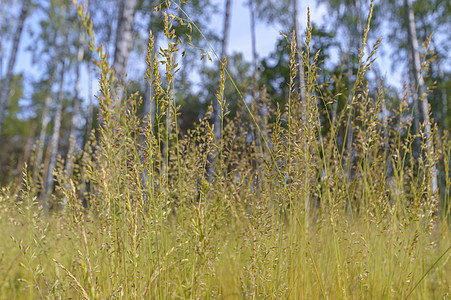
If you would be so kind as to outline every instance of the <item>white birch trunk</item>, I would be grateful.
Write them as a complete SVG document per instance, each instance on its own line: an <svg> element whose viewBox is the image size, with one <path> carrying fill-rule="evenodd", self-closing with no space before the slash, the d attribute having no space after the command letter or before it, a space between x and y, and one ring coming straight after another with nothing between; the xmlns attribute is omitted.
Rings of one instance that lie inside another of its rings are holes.
<svg viewBox="0 0 451 300"><path fill-rule="evenodd" d="M419 132L420 128L419 129L420 117L420 109L418 103L418 95L416 92L413 96L413 120L414 128L415 132ZM409 79L412 85L414 85L415 79L415 73L413 63L410 63L413 61L413 57L412 48L409 46L407 53L408 54L409 70ZM416 139L416 144L417 148L421 147Z"/></svg>
<svg viewBox="0 0 451 300"><path fill-rule="evenodd" d="M71 126L69 138L69 145L66 162L66 176L69 177L71 176L73 158L76 148L76 134L77 121L79 113L80 103L79 97L80 85L80 70L83 59L84 53L84 46L85 38L84 33L80 29L79 36L79 43L77 55L76 74L74 93L74 105L73 112L71 120Z"/></svg>
<svg viewBox="0 0 451 300"><path fill-rule="evenodd" d="M448 100L447 91L446 89L443 85L440 90L440 94L442 102L442 113L441 115L443 127L444 131L449 129L448 122ZM445 82L443 70L439 62L438 65L439 79L441 83Z"/></svg>
<svg viewBox="0 0 451 300"><path fill-rule="evenodd" d="M298 0L292 0L293 10L292 14L294 30L295 30L296 39L296 43L298 55L298 59L299 63L298 68L300 88L300 100L302 101L306 101L305 79L304 76L304 63L302 55L303 42L302 41L302 35L300 31L300 27L298 19L298 15L299 11L298 6Z"/></svg>
<svg viewBox="0 0 451 300"><path fill-rule="evenodd" d="M133 46L133 34L134 18L138 1L136 0L121 0L119 10L119 15L116 33L116 38L114 59L113 68L115 70L116 78L120 81L116 91L116 102L119 103L124 98L124 90L123 86L126 79L125 75L129 56Z"/></svg>
<svg viewBox="0 0 451 300"><path fill-rule="evenodd" d="M448 99L446 87L443 84L440 89L440 94L442 105L442 109L440 113L442 124L444 130L448 130L449 128L447 117L448 117ZM445 82L444 73L442 68L441 65L443 62L440 56L439 56L436 61L437 68L439 81L440 83L444 83ZM437 52L438 47L435 41L435 39L432 39L432 43Z"/></svg>
<svg viewBox="0 0 451 300"><path fill-rule="evenodd" d="M143 115L144 117L148 117L150 120L152 125L154 125L155 118L156 114L156 105L155 101L152 101L152 85L151 83L153 79L154 79L152 75L150 83L146 81L145 90L145 92L143 104ZM159 34L157 33L158 34L154 34L154 51L152 54L152 58L154 55L158 50L158 44Z"/></svg>
<svg viewBox="0 0 451 300"><path fill-rule="evenodd" d="M419 51L419 47L416 30L414 13L411 1L409 0L404 0L404 4L406 11L406 16L408 23L408 36L409 48L412 55L409 62L412 67L415 87L417 88L417 99L422 103L418 103L421 108L422 116L425 124L424 131L428 154L431 160L430 170L431 176L431 190L434 195L438 191L437 170L433 157L434 151L434 146L432 140L432 133L429 115L429 106L426 94L426 90L424 80L421 73L421 64Z"/></svg>
<svg viewBox="0 0 451 300"><path fill-rule="evenodd" d="M92 82L93 80L92 75L93 71L91 67L91 62L88 62L88 108L86 126L86 136L84 144L86 144L90 137L93 126L93 95L93 86Z"/></svg>
<svg viewBox="0 0 451 300"><path fill-rule="evenodd" d="M251 42L252 53L253 75L253 96L254 100L256 100L257 92L257 60L256 39L255 18L254 8L255 9L254 3L253 0L249 0L249 6L250 20Z"/></svg>
<svg viewBox="0 0 451 300"><path fill-rule="evenodd" d="M34 167L34 172L33 176L34 180L36 180L41 168L43 157L44 152L46 135L46 131L49 121L49 109L52 99L52 88L55 82L56 66L52 67L46 95L45 94L44 106L41 118L41 128L39 137L38 142Z"/></svg>
<svg viewBox="0 0 451 300"><path fill-rule="evenodd" d="M43 200L43 208L48 210L48 200L53 190L54 178L53 174L56 164L58 152L58 148L60 136L60 131L62 118L62 114L64 91L64 80L66 61L65 57L67 57L69 49L68 44L68 34L63 31L63 36L65 36L64 45L64 50L61 59L60 82L59 90L58 95L56 101L56 108L52 133L51 140L49 145L50 149L50 155L47 173L47 175L44 194L42 192Z"/></svg>

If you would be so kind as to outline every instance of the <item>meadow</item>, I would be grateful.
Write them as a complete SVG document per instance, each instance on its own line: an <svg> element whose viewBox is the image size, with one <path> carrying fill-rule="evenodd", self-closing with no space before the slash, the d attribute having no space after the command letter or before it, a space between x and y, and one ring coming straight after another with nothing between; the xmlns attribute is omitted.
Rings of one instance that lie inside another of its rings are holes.
<svg viewBox="0 0 451 300"><path fill-rule="evenodd" d="M360 49L358 74L349 103L334 117L330 112L337 98L323 93L316 82L320 71L316 56L309 56L311 25L307 27L303 62L305 69L305 86L299 87L295 40L290 36L290 64L289 99L284 107L275 106L263 88L254 101L248 102L241 98L239 113L233 118L228 118L227 102L223 95L225 84L233 84L224 60L221 64L216 100L221 108L221 127L217 137L211 121L212 110L187 133L181 133L178 127L179 109L175 102L174 77L178 68L173 58L180 53L180 41L171 28L176 16L165 15L167 47L155 54L152 33L149 38L146 75L158 109L155 120L139 118L137 113L141 100L138 93L130 94L122 101L115 99L115 77L102 47L97 45L88 15L79 6L79 15L91 39L91 51L96 52L99 77L99 128L92 132L91 142L73 158L75 174L68 176L64 170L64 162L60 160L55 172L56 188L45 210L42 206L40 192L43 179L32 175L33 161L24 168L21 183L2 187L0 194L0 299L372 299L447 299L451 293L449 177L450 138L447 132L439 133L431 120L432 136L425 138L424 123L416 134L405 117L412 114L408 101L409 90L400 102L389 103L382 86L375 92L370 90L365 74L370 69L378 44L367 54ZM431 186L433 172L437 172L445 187L435 191ZM348 147L340 139L351 123L352 139ZM362 47L367 50L368 20ZM383 110L387 105L392 113L385 121ZM300 88L305 89L305 100L300 97Z"/></svg>

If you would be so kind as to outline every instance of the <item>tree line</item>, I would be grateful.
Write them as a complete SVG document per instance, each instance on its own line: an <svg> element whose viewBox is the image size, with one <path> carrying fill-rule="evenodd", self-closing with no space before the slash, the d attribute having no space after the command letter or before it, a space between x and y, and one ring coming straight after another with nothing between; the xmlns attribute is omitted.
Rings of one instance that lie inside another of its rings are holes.
<svg viewBox="0 0 451 300"><path fill-rule="evenodd" d="M392 114L391 109L407 97L410 109L401 122L412 122L412 132L423 132L427 147L425 151L431 155L435 150L431 138L436 129L441 136L448 130L450 118L448 103L451 86L450 51L451 3L445 0L403 1L378 0L374 2L371 30L365 31L371 1L355 0L320 0L327 7L328 19L321 23L312 22L312 34L309 48L304 47L305 35L299 22L301 0L248 0L245 4L249 12L252 59L248 62L241 53L229 53L232 0L217 1L194 0L177 2L177 9L172 10L180 22L194 24L200 29L189 31L184 24L174 25L173 30L179 36L183 36L183 56L177 57L177 64L182 65L168 84L174 85L174 100L180 112L178 127L182 135L209 112L212 105L211 119L217 140L221 135L222 122L227 122L221 115L234 118L242 107L241 96L248 103L258 102L264 95L268 96L273 107L285 108L289 99L290 57L290 38L296 39L300 101L306 99L306 64L302 62L302 53L309 52L312 58L317 54L323 71L315 80L320 92L336 100L331 103L320 103L321 110L318 122L326 123L327 116L338 121L339 113L359 99L351 91L359 73L359 58L375 44L379 44L381 34L388 37L383 42L393 52L391 66L379 66L377 60L364 78L371 93L376 94L383 85L385 89L381 120L386 127ZM2 0L1 5L0 72L0 183L20 183L20 175L26 163L32 161L34 178L41 178L44 196L52 193L54 177L53 172L58 162L58 157L71 158L90 140L92 130L99 126L96 118L98 107L92 85L96 77L92 54L87 50L88 42L85 28L80 24L75 6L67 0ZM92 16L97 37L110 55L112 67L119 82L114 91L115 101L119 102L137 91L143 100L139 108L140 117L153 120L157 108L153 100L152 76L145 80L145 74L126 73L133 60L145 61L149 31L153 34L157 51L160 44L168 43L164 36L165 19L158 9L167 3L153 0L116 0L94 1L83 0L82 4ZM257 52L256 24L272 24L284 29L269 56L261 57ZM33 64L39 68L41 75L35 78L25 73L14 72L21 44L28 44L26 52L31 55ZM352 152L354 119L352 111L340 127L338 143L344 151ZM215 98L225 57L227 61L226 68L236 84L237 89L228 81L224 86L223 106ZM383 71L405 69L405 87L402 91L384 78ZM438 190L440 182L436 165L432 165L432 191ZM65 169L69 177L73 170L73 159L65 159ZM222 16L223 23L219 32L212 17ZM362 49L362 41L366 34L371 45ZM339 56L339 63L330 63L331 58ZM421 150L418 141L416 152L419 158ZM89 96L85 100L81 95L85 90ZM209 43L216 52L209 51ZM84 74L89 80L82 81ZM164 52L159 58L164 61Z"/></svg>

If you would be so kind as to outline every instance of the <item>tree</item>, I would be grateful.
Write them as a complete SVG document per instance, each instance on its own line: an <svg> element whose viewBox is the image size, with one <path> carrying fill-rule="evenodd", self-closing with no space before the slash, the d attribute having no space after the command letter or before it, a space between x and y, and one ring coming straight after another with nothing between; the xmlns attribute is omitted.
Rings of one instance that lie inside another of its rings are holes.
<svg viewBox="0 0 451 300"><path fill-rule="evenodd" d="M450 85L447 75L449 71L446 67L450 60L451 41L447 37L451 28L451 5L449 1L437 0L425 0L412 3L412 8L414 12L416 23L418 40L423 41L430 40L430 45L434 53L426 56L426 60L430 60L430 69L425 79L426 86L431 87L437 86L430 93L431 114L438 123L444 130L448 130L448 98L449 93L447 89ZM433 101L436 99L440 99L440 101Z"/></svg>
<svg viewBox="0 0 451 300"><path fill-rule="evenodd" d="M12 0L8 0L10 1L2 1L0 7L1 20L0 27L0 37L1 35L0 42L0 80L4 79L3 78L3 65L5 53L4 44L8 39L7 37L11 34L11 23L13 23L14 19L15 18L12 18L10 13L13 7Z"/></svg>
<svg viewBox="0 0 451 300"><path fill-rule="evenodd" d="M36 181L41 170L41 165L44 159L44 153L46 145L48 132L48 125L52 118L52 104L54 99L53 88L57 80L58 67L64 58L69 53L64 53L67 42L63 41L69 36L68 21L63 19L66 15L63 13L65 9L63 1L53 0L46 3L39 3L37 10L42 12L44 17L40 22L40 28L39 33L32 42L28 50L32 52L32 59L34 64L42 64L43 72L47 77L36 84L34 99L37 109L40 105L40 97L44 100L39 120L41 126L36 150L33 173L33 179ZM64 28L65 34L60 30Z"/></svg>
<svg viewBox="0 0 451 300"><path fill-rule="evenodd" d="M61 33L63 37L63 43L60 47L63 49L61 57L60 68L59 88L57 97L55 100L56 109L53 124L52 134L49 146L50 148L50 154L45 185L45 189L42 194L43 200L43 206L46 210L48 207L48 200L53 190L54 174L53 174L56 164L58 152L58 148L60 139L60 132L62 121L62 116L64 92L64 81L67 64L66 60L69 58L69 32L67 32L69 25L68 21L70 9L70 5L63 5L65 12L63 16L63 28Z"/></svg>
<svg viewBox="0 0 451 300"><path fill-rule="evenodd" d="M33 174L33 179L36 180L40 171L44 153L45 144L47 127L49 122L49 115L50 105L52 101L52 88L56 80L56 64L51 67L50 72L47 91L45 96L44 105L41 118L41 127L36 151L36 155Z"/></svg>
<svg viewBox="0 0 451 300"><path fill-rule="evenodd" d="M66 164L66 174L69 178L72 170L72 166L73 156L75 151L76 145L76 134L77 119L79 114L80 108L80 101L79 97L80 91L80 71L81 65L83 61L85 41L85 35L80 27L79 34L79 43L77 52L76 65L76 75L74 91L74 103L73 112L71 120L71 126L69 138L69 147L67 155ZM88 6L87 0L85 0L85 6Z"/></svg>
<svg viewBox="0 0 451 300"><path fill-rule="evenodd" d="M0 184L8 184L12 178L16 184L23 169L23 162L28 160L28 149L24 147L30 139L33 141L34 128L34 124L31 117L24 117L30 109L30 107L21 105L20 101L24 96L23 92L24 90L25 74L15 74L12 79L11 84L11 90L8 103L8 114L5 114L2 136L4 142L1 144L0 159Z"/></svg>
<svg viewBox="0 0 451 300"><path fill-rule="evenodd" d="M429 104L426 95L426 90L424 80L421 69L421 65L419 47L415 22L415 17L411 1L409 0L404 0L404 5L406 14L408 38L408 46L410 54L409 57L409 64L412 69L411 73L413 77L414 89L416 86L417 92L414 98L414 102L421 100L420 106L423 119L424 120L425 142L427 146L428 155L431 161L430 169L431 177L431 190L434 195L438 190L438 185L436 167L433 157L434 151L434 147L432 139L432 133L429 115Z"/></svg>
<svg viewBox="0 0 451 300"><path fill-rule="evenodd" d="M253 96L254 100L256 99L257 79L257 58L256 39L255 18L255 9L254 0L249 0L248 7L249 7L250 21L251 42L252 52L253 76L253 84L252 82L253 90Z"/></svg>
<svg viewBox="0 0 451 300"><path fill-rule="evenodd" d="M300 88L300 100L302 101L306 101L305 83L304 74L304 64L302 54L302 44L303 44L301 36L299 23L298 20L298 0L292 0L292 11L293 25L293 29L295 33L298 58L298 73Z"/></svg>
<svg viewBox="0 0 451 300"><path fill-rule="evenodd" d="M5 112L5 108L8 101L9 94L10 92L14 66L15 64L20 40L22 35L23 27L26 17L27 17L30 5L30 0L23 0L22 8L20 14L17 27L15 32L9 60L6 74L2 88L0 92L0 136L2 131L2 125ZM1 142L1 135L0 140Z"/></svg>
<svg viewBox="0 0 451 300"><path fill-rule="evenodd" d="M138 2L138 0L121 0L119 8L119 16L117 26L114 58L113 69L115 70L117 79L119 79L120 83L116 91L116 103L122 100L124 91L123 86L125 83L125 75L129 56L133 46L133 33L134 19Z"/></svg>
<svg viewBox="0 0 451 300"><path fill-rule="evenodd" d="M227 51L227 46L229 37L230 27L231 8L232 0L225 0L224 20L223 27L223 34L221 46L221 50L220 57L221 61L226 57ZM221 118L221 106L219 101L214 101L214 132L216 140L219 141L221 134L222 129Z"/></svg>

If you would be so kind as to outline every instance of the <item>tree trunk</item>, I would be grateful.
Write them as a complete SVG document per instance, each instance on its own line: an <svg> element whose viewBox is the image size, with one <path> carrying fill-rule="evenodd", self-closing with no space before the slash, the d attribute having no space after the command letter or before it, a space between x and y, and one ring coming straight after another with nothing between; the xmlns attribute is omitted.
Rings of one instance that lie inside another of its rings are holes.
<svg viewBox="0 0 451 300"><path fill-rule="evenodd" d="M300 28L298 20L298 0L292 0L293 10L292 14L294 30L295 30L297 50L298 54L299 65L298 68L299 75L300 91L300 100L302 101L306 101L305 81L304 76L304 64L302 55L303 41L302 43Z"/></svg>
<svg viewBox="0 0 451 300"><path fill-rule="evenodd" d="M448 98L446 89L443 85L440 89L440 94L442 102L442 107L441 118L444 131L449 129L448 122ZM439 82L443 84L445 82L443 70L441 66L440 62L437 64L438 68Z"/></svg>
<svg viewBox="0 0 451 300"><path fill-rule="evenodd" d="M352 97L353 91L352 93L353 85L352 83L353 75L352 49L349 49L348 56L347 68L348 68L347 72L348 82L348 107L350 116L349 116L348 120L346 136L346 140L344 141L346 144L346 154L349 155L349 162L347 165L347 175L350 180L351 177L351 169L352 161L353 153L352 155L353 148L352 150L353 136L353 126L352 122L353 116ZM352 34L350 38L350 44L352 48L353 42Z"/></svg>
<svg viewBox="0 0 451 300"><path fill-rule="evenodd" d="M441 64L443 63L442 58L439 54L436 63L438 74L439 82L441 83L440 92L440 96L442 104L442 109L440 114L442 125L444 130L448 130L449 129L448 120L448 99L446 87L442 84L445 83L444 73ZM435 41L435 39L432 39L432 44L438 55L438 47Z"/></svg>
<svg viewBox="0 0 451 300"><path fill-rule="evenodd" d="M34 167L33 175L33 179L36 180L41 169L41 165L42 163L45 145L46 134L46 130L49 122L49 110L52 98L52 88L55 82L56 65L51 70L48 86L48 90L45 99L44 106L41 118L41 128L39 137L38 142Z"/></svg>
<svg viewBox="0 0 451 300"><path fill-rule="evenodd" d="M230 24L231 8L232 0L226 0L225 4L224 19L223 36L221 50L221 54L220 58L222 62L222 60L227 54L227 47L229 36L230 28ZM220 103L215 100L214 103L214 134L217 141L220 139L222 133L221 122L221 110Z"/></svg>
<svg viewBox="0 0 451 300"><path fill-rule="evenodd" d="M77 55L76 74L74 93L74 103L73 112L71 120L71 126L69 138L69 145L66 162L66 176L69 177L71 176L73 158L76 146L76 135L75 137L78 116L79 114L80 102L79 98L80 82L80 70L83 59L84 53L84 49L85 37L80 27L79 36L79 43Z"/></svg>
<svg viewBox="0 0 451 300"><path fill-rule="evenodd" d="M24 23L27 16L30 4L30 0L24 0L22 6L21 12L19 18L19 22L14 35L13 43L9 60L8 67L2 88L0 94L0 143L1 141L1 137L3 120L6 106L10 92L13 71L16 60L17 53L19 48L19 44L23 28Z"/></svg>
<svg viewBox="0 0 451 300"><path fill-rule="evenodd" d="M91 67L91 62L88 62L88 107L87 118L86 132L86 136L84 144L85 145L90 138L92 129L93 127L93 102L92 98L93 92L92 82L93 80L92 75L93 71Z"/></svg>
<svg viewBox="0 0 451 300"><path fill-rule="evenodd" d="M12 9L12 5L11 0L9 1L4 1L0 0L0 5L3 7L1 15L0 32L0 36L3 38L0 38L0 80L3 80L3 64L5 56L5 50L3 46L3 42L7 40L7 36L9 35L8 31L10 30L11 26L11 24L13 20L8 13L9 10ZM1 84L0 87L1 89Z"/></svg>
<svg viewBox="0 0 451 300"><path fill-rule="evenodd" d="M253 100L256 101L259 96L259 91L257 73L257 58L256 39L255 16L255 11L256 9L254 4L254 0L249 0L248 7L249 5L250 21L251 42L252 54L252 63L253 67L252 82L252 92ZM257 148L261 148L262 143L262 139L265 137L260 136L260 132L255 127L252 132ZM262 115L262 120L264 120L266 116Z"/></svg>
<svg viewBox="0 0 451 300"><path fill-rule="evenodd" d="M418 103L421 108L422 115L425 125L424 130L425 138L428 154L430 159L431 187L432 194L435 194L438 190L438 185L436 167L433 157L434 151L434 146L432 140L432 133L429 116L429 106L426 94L426 90L424 80L421 73L421 64L419 51L419 47L416 30L414 13L411 2L410 0L404 0L404 4L406 11L406 17L408 25L408 44L411 54L409 63L412 67L415 87L417 88L417 97L414 97L414 101L420 100L422 103Z"/></svg>
<svg viewBox="0 0 451 300"><path fill-rule="evenodd" d="M151 74L150 82L145 81L145 91L143 103L143 117L147 116L150 120L152 125L154 125L155 118L156 114L156 105L155 101L152 101L152 80L154 79L152 75ZM152 58L153 58L155 53L158 52L158 46L159 34L157 33L155 34L154 35L154 49L152 54Z"/></svg>
<svg viewBox="0 0 451 300"><path fill-rule="evenodd" d="M348 104L349 114L347 126L345 145L346 153L348 155L346 165L346 174L349 185L352 180L352 169L355 157L355 152L353 148L353 134L354 134L352 121L354 117L353 100L355 93L353 81L358 80L357 76L354 80L354 69L355 65L353 52L356 51L357 53L360 46L360 40L363 36L363 30L361 18L361 11L360 0L354 0L353 7L348 7L348 9L353 9L356 16L355 27L351 27L349 30L349 44L347 68L348 86ZM347 210L351 209L349 198L346 203L346 208ZM359 57L358 53L355 57Z"/></svg>
<svg viewBox="0 0 451 300"><path fill-rule="evenodd" d="M62 54L60 49L58 51L53 59L54 63L49 69L49 73L48 88L44 100L44 105L41 117L41 126L40 133L37 145L36 156L34 163L33 170L33 180L36 181L40 172L42 167L41 165L43 161L45 144L47 128L49 121L49 115L50 107L52 100L52 88L55 83L56 79L57 63L61 60ZM55 30L52 37L53 40L57 40L58 34Z"/></svg>
<svg viewBox="0 0 451 300"><path fill-rule="evenodd" d="M64 80L66 61L65 57L67 57L69 52L68 41L68 34L63 31L63 36L65 36L63 56L62 54L61 59L60 82L58 95L56 101L56 109L55 114L54 123L50 145L50 155L45 188L45 192L43 194L43 208L46 209L48 208L48 200L53 190L54 177L53 174L56 164L57 158L61 124L63 103L64 91Z"/></svg>
<svg viewBox="0 0 451 300"><path fill-rule="evenodd" d="M125 75L127 66L128 58L133 46L133 34L134 18L138 1L136 0L121 0L119 10L119 15L116 34L115 52L114 57L113 69L115 70L116 78L120 81L116 91L116 102L119 103L124 96L124 86L126 78Z"/></svg>
<svg viewBox="0 0 451 300"><path fill-rule="evenodd" d="M256 99L257 95L257 60L256 39L255 19L255 15L254 12L255 8L253 0L249 0L249 4L250 22L251 40L252 54L253 74L252 78L253 80L253 91L252 89L254 101Z"/></svg>
<svg viewBox="0 0 451 300"><path fill-rule="evenodd" d="M355 27L351 27L349 31L350 43L349 55L348 64L348 90L349 88L348 105L350 106L352 105L353 95L356 93L352 91L354 86L353 82L353 75L355 64L353 61L353 52L358 50L361 44L361 38L363 38L363 30L362 19L361 4L360 0L354 0L354 5L353 9L356 16ZM354 108L350 107L351 113L348 123L348 128L346 144L347 153L353 157L352 153L353 133L352 119L353 117L352 112ZM349 172L348 176L352 175ZM352 164L352 158L350 162ZM358 54L355 55L358 57ZM350 172L350 169L347 171Z"/></svg>
<svg viewBox="0 0 451 300"><path fill-rule="evenodd" d="M416 92L413 96L413 123L415 132L419 132L420 128L419 126L420 120L420 109L418 103L418 95ZM410 45L407 52L408 56L409 66L408 71L409 69L409 79L412 85L414 85L415 79L415 73L413 63L411 63L413 60L413 54ZM416 140L416 144L418 150L420 146L417 139Z"/></svg>
<svg viewBox="0 0 451 300"><path fill-rule="evenodd" d="M354 0L354 4L356 16L357 16L356 25L357 37L360 38L358 39L363 38L363 29L364 31L363 25L362 18L361 1L359 0Z"/></svg>

